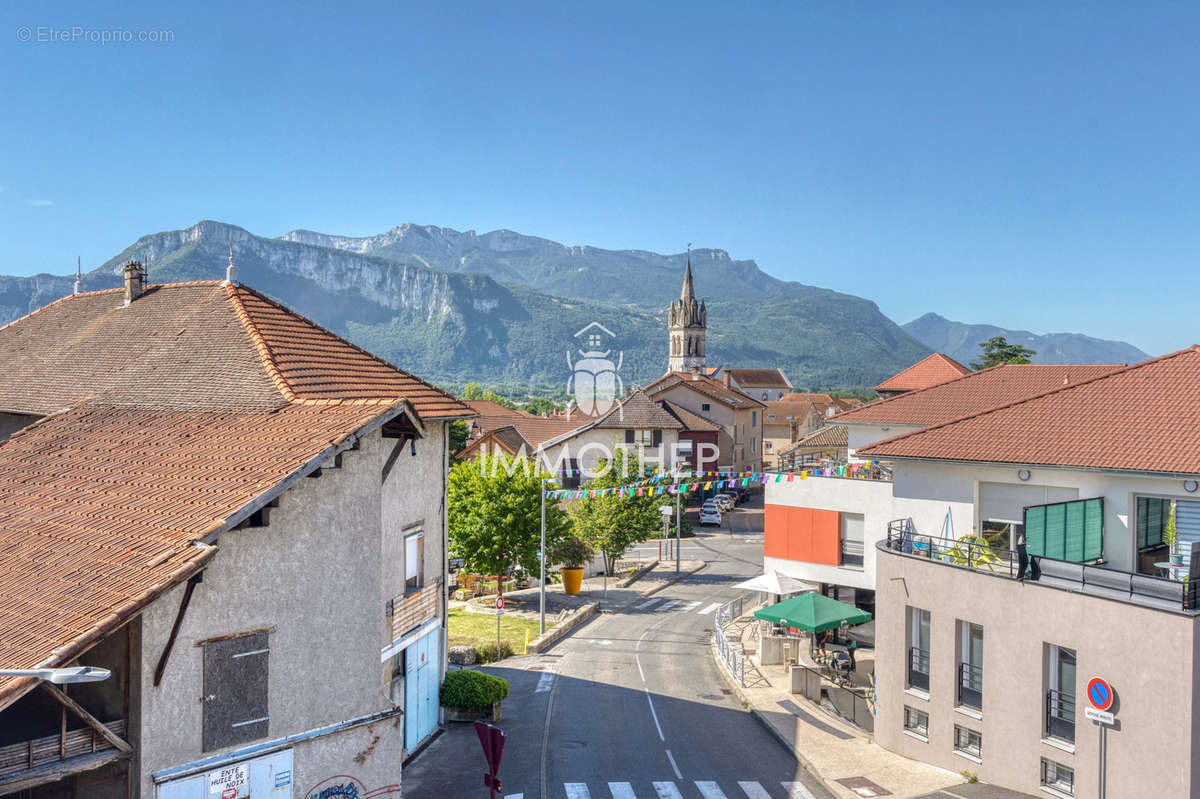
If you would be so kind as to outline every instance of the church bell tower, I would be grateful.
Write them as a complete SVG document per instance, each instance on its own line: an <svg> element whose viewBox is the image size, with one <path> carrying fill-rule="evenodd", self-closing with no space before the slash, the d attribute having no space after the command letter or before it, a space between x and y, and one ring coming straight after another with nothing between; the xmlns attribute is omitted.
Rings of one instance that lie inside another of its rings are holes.
<svg viewBox="0 0 1200 799"><path fill-rule="evenodd" d="M703 371L705 366L705 342L707 322L706 306L703 301L697 303L694 292L689 251L680 299L671 303L668 315L669 339L669 371L678 372Z"/></svg>

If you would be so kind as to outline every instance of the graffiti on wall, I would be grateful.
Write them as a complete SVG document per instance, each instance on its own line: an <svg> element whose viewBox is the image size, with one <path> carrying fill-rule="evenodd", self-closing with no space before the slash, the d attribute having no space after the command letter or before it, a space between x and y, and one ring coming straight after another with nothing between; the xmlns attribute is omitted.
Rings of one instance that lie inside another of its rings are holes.
<svg viewBox="0 0 1200 799"><path fill-rule="evenodd" d="M337 775L321 781L308 790L303 795L304 799L401 799L402 795L400 785L396 784L368 790L362 782L356 778L348 775Z"/></svg>

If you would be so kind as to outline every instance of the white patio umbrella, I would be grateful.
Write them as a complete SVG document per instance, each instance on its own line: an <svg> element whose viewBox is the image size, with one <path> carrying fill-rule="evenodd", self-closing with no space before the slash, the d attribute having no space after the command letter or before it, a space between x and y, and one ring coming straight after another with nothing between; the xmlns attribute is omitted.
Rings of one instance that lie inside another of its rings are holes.
<svg viewBox="0 0 1200 799"><path fill-rule="evenodd" d="M774 570L770 570L761 575L742 582L735 585L734 588L783 596L793 594L817 591L819 586L780 573Z"/></svg>

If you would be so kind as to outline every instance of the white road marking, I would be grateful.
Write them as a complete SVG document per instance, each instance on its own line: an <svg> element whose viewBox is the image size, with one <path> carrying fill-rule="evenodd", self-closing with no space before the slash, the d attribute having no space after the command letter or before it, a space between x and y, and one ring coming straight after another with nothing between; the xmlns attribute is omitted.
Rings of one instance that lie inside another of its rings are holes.
<svg viewBox="0 0 1200 799"><path fill-rule="evenodd" d="M657 799L683 799L682 794L676 786L674 782L656 781L652 785L656 793Z"/></svg>
<svg viewBox="0 0 1200 799"><path fill-rule="evenodd" d="M609 782L608 787L613 799L637 799L630 782Z"/></svg>
<svg viewBox="0 0 1200 799"><path fill-rule="evenodd" d="M662 597L653 597L635 606L635 609L643 609L648 607L662 600Z"/></svg>
<svg viewBox="0 0 1200 799"><path fill-rule="evenodd" d="M737 783L749 799L771 799L770 795L758 781L740 781Z"/></svg>
<svg viewBox="0 0 1200 799"><path fill-rule="evenodd" d="M520 793L518 794L511 794L505 795L504 799L524 799L524 793Z"/></svg>
<svg viewBox="0 0 1200 799"><path fill-rule="evenodd" d="M646 695L652 715L660 740L665 741L665 738L656 713L650 693L646 688Z"/></svg>
<svg viewBox="0 0 1200 799"><path fill-rule="evenodd" d="M788 793L788 799L815 799L814 795L802 783L796 782L782 782L781 785Z"/></svg>
<svg viewBox="0 0 1200 799"><path fill-rule="evenodd" d="M676 763L670 750L666 749L666 754L669 760L673 770L676 775L677 779L682 779L681 773Z"/></svg>
<svg viewBox="0 0 1200 799"><path fill-rule="evenodd" d="M682 605L679 609L680 612L690 612L700 605L700 601L693 601Z"/></svg>
<svg viewBox="0 0 1200 799"><path fill-rule="evenodd" d="M590 799L590 793L586 783L565 783L564 788L566 793L567 799Z"/></svg>
<svg viewBox="0 0 1200 799"><path fill-rule="evenodd" d="M716 609L720 607L722 603L719 602L715 602L695 612L699 614L704 615L712 614Z"/></svg>
<svg viewBox="0 0 1200 799"><path fill-rule="evenodd" d="M551 671L545 671L542 674L535 689L535 693L546 692L550 691L552 689L556 674Z"/></svg>
<svg viewBox="0 0 1200 799"><path fill-rule="evenodd" d="M680 600L669 600L655 609L654 608L654 612L662 612L668 610L678 604Z"/></svg>
<svg viewBox="0 0 1200 799"><path fill-rule="evenodd" d="M695 785L701 793L704 799L727 799L726 795L719 787L715 781L696 781Z"/></svg>
<svg viewBox="0 0 1200 799"><path fill-rule="evenodd" d="M640 655L635 652L635 662L637 666L641 680L644 682L646 681L640 660Z"/></svg>

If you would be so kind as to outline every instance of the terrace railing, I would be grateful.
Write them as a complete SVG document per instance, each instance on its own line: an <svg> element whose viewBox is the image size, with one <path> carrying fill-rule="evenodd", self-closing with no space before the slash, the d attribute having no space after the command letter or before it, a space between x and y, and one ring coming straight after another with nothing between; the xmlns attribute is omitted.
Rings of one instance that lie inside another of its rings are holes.
<svg viewBox="0 0 1200 799"><path fill-rule="evenodd" d="M925 691L929 691L929 674L930 664L928 651L917 647L911 647L909 651L908 676L908 682L909 686Z"/></svg>
<svg viewBox="0 0 1200 799"><path fill-rule="evenodd" d="M739 597L720 606L714 615L714 644L722 662L733 677L737 680L739 685L745 687L745 656L739 649L730 642L723 628L741 616L743 608L743 598Z"/></svg>
<svg viewBox="0 0 1200 799"><path fill-rule="evenodd" d="M959 677L958 700L960 705L978 710L982 709L982 666L967 663L961 663L959 669Z"/></svg>
<svg viewBox="0 0 1200 799"><path fill-rule="evenodd" d="M1182 582L1165 578L1113 569L1098 565L1071 562L1044 557L1035 557L1040 574L1039 584L1168 610L1194 612L1200 611L1200 581ZM1009 550L991 546L983 539L972 535L955 540L915 533L909 520L894 520L888 524L887 536L878 546L891 552L907 556L927 559L941 564L1015 578L1019 564L1017 554ZM1028 569L1024 577L1031 579Z"/></svg>
<svg viewBox="0 0 1200 799"><path fill-rule="evenodd" d="M1075 696L1055 690L1049 690L1046 695L1046 731L1052 737L1067 741L1075 741Z"/></svg>

